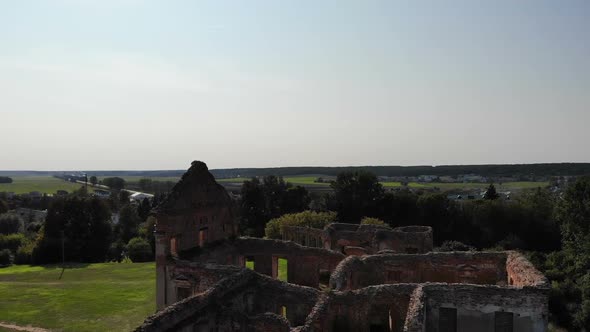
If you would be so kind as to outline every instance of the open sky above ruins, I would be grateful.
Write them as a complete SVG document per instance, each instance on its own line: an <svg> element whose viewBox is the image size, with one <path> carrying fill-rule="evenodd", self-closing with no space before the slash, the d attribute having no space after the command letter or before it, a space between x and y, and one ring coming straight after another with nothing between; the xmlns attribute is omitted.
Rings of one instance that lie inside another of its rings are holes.
<svg viewBox="0 0 590 332"><path fill-rule="evenodd" d="M586 0L418 1L295 0L291 1L62 0L44 1L0 1L0 169L183 169L194 159L206 161L211 168L317 165L418 165L551 162L590 162L590 2Z"/></svg>

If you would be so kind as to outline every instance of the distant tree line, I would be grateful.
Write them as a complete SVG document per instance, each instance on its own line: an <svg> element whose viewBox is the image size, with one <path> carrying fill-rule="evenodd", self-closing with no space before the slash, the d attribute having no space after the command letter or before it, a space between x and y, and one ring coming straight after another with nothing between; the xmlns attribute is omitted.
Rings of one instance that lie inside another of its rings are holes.
<svg viewBox="0 0 590 332"><path fill-rule="evenodd" d="M417 176L422 175L455 176L467 174L475 174L487 177L533 176L571 176L590 175L590 163L545 163L541 164L486 165L465 165L431 166L373 166L351 167L291 167L269 168L251 168L215 169L210 172L217 178L231 178L239 176L246 178L266 176L271 174L284 177L305 174L321 174L331 176L336 176L341 173L346 172L368 171L378 176Z"/></svg>
<svg viewBox="0 0 590 332"><path fill-rule="evenodd" d="M9 177L1 176L0 177L0 183L12 183L13 181L13 179Z"/></svg>

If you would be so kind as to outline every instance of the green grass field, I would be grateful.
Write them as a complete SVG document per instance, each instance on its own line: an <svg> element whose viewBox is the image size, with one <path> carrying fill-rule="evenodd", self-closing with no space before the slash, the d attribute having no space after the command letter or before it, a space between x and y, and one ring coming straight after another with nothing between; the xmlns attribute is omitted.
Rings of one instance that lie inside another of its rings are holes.
<svg viewBox="0 0 590 332"><path fill-rule="evenodd" d="M278 280L284 281L287 282L287 266L288 262L286 259L280 258L279 257L278 266ZM247 261L246 263L246 267L253 270L254 268L254 261Z"/></svg>
<svg viewBox="0 0 590 332"><path fill-rule="evenodd" d="M17 194L28 193L34 191L50 194L55 194L57 190L65 190L70 193L80 188L82 185L65 181L60 179L49 176L16 176L11 178L13 179L13 183L7 184L0 184L0 192L13 192Z"/></svg>
<svg viewBox="0 0 590 332"><path fill-rule="evenodd" d="M140 325L146 317L155 312L155 270L154 263L102 263L98 264L83 265L65 270L61 279L59 279L62 269L56 266L14 266L0 269L0 321L23 326L27 325L63 331L128 331Z"/></svg>

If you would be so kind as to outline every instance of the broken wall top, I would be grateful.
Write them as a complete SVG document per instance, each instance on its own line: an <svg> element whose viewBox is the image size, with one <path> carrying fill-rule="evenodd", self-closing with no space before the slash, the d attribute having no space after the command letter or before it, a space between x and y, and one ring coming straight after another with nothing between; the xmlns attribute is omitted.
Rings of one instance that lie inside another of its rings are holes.
<svg viewBox="0 0 590 332"><path fill-rule="evenodd" d="M206 164L200 161L193 161L190 168L183 175L179 182L173 187L171 192L164 200L153 212L157 215L174 215L181 214L194 209L206 207L232 207L232 200L226 191L224 187L216 182L214 176L209 172Z"/></svg>

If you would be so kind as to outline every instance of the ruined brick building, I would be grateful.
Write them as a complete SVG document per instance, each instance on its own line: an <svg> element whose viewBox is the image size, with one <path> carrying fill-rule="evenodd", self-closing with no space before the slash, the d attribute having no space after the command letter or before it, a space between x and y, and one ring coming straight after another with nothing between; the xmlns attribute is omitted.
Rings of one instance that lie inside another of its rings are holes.
<svg viewBox="0 0 590 332"><path fill-rule="evenodd" d="M392 229L371 225L332 224L323 229L292 227L283 229L283 240L238 237L232 201L221 185L217 184L204 163L195 161L170 195L154 213L156 225L157 313L146 320L136 331L368 331L483 331L546 331L548 312L547 296L549 287L546 278L517 252L432 252L432 228L424 226L411 226ZM278 280L280 261L287 261L287 282ZM255 271L245 268L246 261L253 261Z"/></svg>

